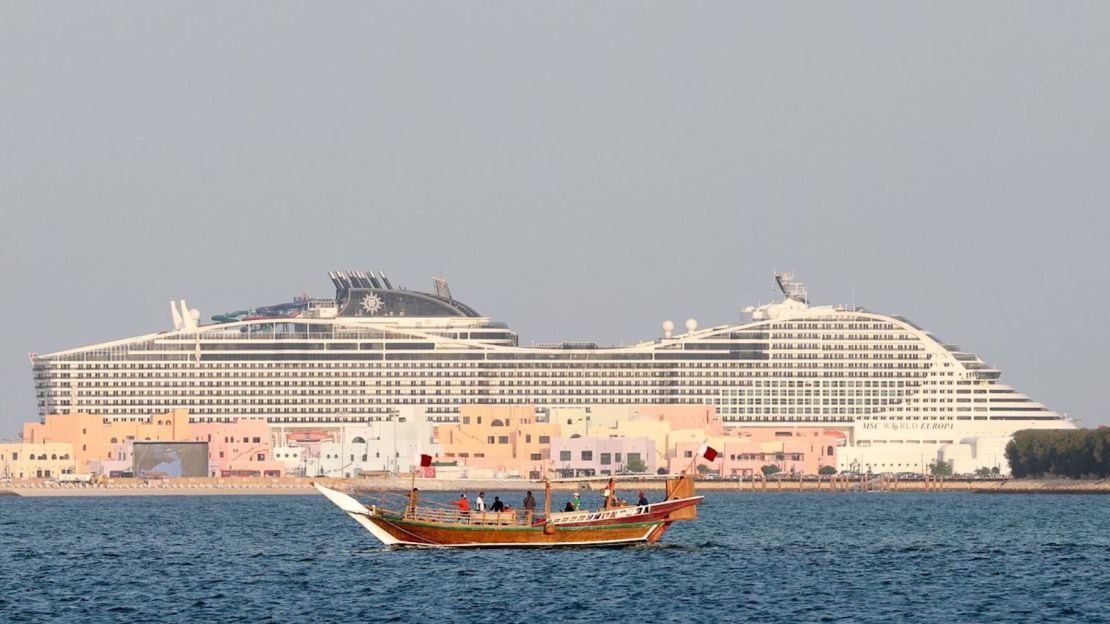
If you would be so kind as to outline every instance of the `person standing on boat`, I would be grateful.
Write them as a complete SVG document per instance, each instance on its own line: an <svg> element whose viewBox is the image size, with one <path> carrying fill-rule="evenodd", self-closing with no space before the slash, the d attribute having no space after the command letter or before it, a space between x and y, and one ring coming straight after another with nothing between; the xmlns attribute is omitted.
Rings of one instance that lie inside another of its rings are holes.
<svg viewBox="0 0 1110 624"><path fill-rule="evenodd" d="M645 496L644 492L640 490L639 495L638 506L644 506L649 504L649 502Z"/></svg>
<svg viewBox="0 0 1110 624"><path fill-rule="evenodd" d="M574 497L572 503L575 510L581 510L581 498L579 492L574 492Z"/></svg>
<svg viewBox="0 0 1110 624"><path fill-rule="evenodd" d="M455 503L456 507L464 514L470 512L470 507L469 502L464 492L460 497Z"/></svg>
<svg viewBox="0 0 1110 624"><path fill-rule="evenodd" d="M523 503L523 507L525 511L526 521L529 525L532 523L536 505L536 500L531 491L527 491Z"/></svg>
<svg viewBox="0 0 1110 624"><path fill-rule="evenodd" d="M484 491L480 491L475 503L477 512L486 512L485 506L484 499Z"/></svg>
<svg viewBox="0 0 1110 624"><path fill-rule="evenodd" d="M504 503L500 500L499 496L495 496L491 508L492 512L502 512L505 508Z"/></svg>

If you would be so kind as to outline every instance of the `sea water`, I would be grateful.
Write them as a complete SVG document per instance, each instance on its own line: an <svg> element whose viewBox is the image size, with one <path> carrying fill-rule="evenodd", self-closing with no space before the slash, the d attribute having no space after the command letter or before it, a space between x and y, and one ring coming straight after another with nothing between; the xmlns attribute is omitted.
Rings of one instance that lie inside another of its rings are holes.
<svg viewBox="0 0 1110 624"><path fill-rule="evenodd" d="M423 550L382 548L373 537L320 496L240 496L45 498L0 498L0 622L17 622L547 622L924 622L1107 621L1110 617L1110 496L877 493L757 493L709 492L697 522L677 523L659 545L615 549L493 550ZM521 493L489 493L514 503Z"/></svg>

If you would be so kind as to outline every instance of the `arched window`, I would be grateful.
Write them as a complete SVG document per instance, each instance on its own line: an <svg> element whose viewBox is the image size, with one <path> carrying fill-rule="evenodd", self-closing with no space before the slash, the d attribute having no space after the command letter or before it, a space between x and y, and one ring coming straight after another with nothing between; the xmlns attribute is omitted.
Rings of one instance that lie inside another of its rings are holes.
<svg viewBox="0 0 1110 624"><path fill-rule="evenodd" d="M51 459L53 460L57 460L58 458L56 454L51 454Z"/></svg>
<svg viewBox="0 0 1110 624"><path fill-rule="evenodd" d="M112 437L109 443L116 444L118 443L118 439L116 437Z"/></svg>
<svg viewBox="0 0 1110 624"><path fill-rule="evenodd" d="M834 454L833 445L832 447L831 445L827 447L827 455L829 455L830 456Z"/></svg>
<svg viewBox="0 0 1110 624"><path fill-rule="evenodd" d="M505 426L505 424L502 420L498 419L494 419L491 423L492 428L493 427L501 427Z"/></svg>
<svg viewBox="0 0 1110 624"><path fill-rule="evenodd" d="M353 444L364 444L366 443L365 439L360 436L356 436L352 441Z"/></svg>

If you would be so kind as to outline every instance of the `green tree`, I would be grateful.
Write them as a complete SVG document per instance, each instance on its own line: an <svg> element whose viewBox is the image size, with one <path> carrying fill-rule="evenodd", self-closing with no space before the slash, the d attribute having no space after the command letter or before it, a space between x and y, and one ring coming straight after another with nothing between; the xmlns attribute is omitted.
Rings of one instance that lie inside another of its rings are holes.
<svg viewBox="0 0 1110 624"><path fill-rule="evenodd" d="M709 466L703 464L699 464L696 468L697 472L701 475L706 475L713 471Z"/></svg>
<svg viewBox="0 0 1110 624"><path fill-rule="evenodd" d="M647 467L643 460L637 457L633 457L628 460L625 466L627 471L633 473L642 473L646 471Z"/></svg>
<svg viewBox="0 0 1110 624"><path fill-rule="evenodd" d="M985 478L991 476L991 468L985 467L980 467L975 470L975 475L979 477Z"/></svg>
<svg viewBox="0 0 1110 624"><path fill-rule="evenodd" d="M781 469L776 465L764 465L761 469L762 473L766 476L770 476L781 471Z"/></svg>
<svg viewBox="0 0 1110 624"><path fill-rule="evenodd" d="M819 468L818 474L823 475L833 475L837 473L836 467L826 465Z"/></svg>
<svg viewBox="0 0 1110 624"><path fill-rule="evenodd" d="M929 464L928 468L930 475L944 477L953 475L953 465L952 461L939 461L939 460Z"/></svg>

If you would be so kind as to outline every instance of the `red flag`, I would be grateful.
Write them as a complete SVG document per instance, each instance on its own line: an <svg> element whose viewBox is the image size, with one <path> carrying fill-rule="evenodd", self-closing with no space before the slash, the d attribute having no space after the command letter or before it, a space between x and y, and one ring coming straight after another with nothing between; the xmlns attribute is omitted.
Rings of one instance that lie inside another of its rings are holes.
<svg viewBox="0 0 1110 624"><path fill-rule="evenodd" d="M420 454L420 466L425 468L431 466L432 460L432 456L425 454Z"/></svg>
<svg viewBox="0 0 1110 624"><path fill-rule="evenodd" d="M700 450L700 454L708 461L713 462L718 455L718 451L707 445L703 445Z"/></svg>

